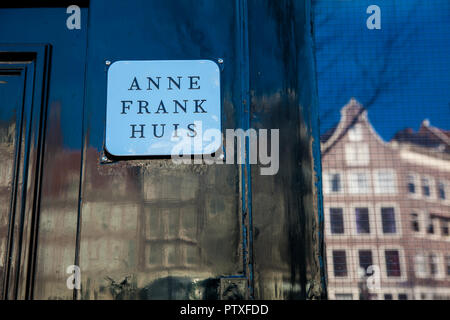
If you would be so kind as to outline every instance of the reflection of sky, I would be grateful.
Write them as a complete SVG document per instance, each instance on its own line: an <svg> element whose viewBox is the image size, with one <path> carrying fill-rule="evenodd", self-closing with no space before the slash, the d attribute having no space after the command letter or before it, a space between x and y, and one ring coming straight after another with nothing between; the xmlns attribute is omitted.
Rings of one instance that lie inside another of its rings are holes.
<svg viewBox="0 0 450 320"><path fill-rule="evenodd" d="M433 126L450 130L450 1L446 0L423 1L417 0L369 0L315 0L315 27L317 50L318 89L321 119L321 133L323 133L339 120L339 109L353 96L364 105L380 89L373 103L368 106L370 120L379 134L388 141L397 131L409 126L417 130L422 120L428 118ZM368 30L366 26L367 13L366 8L372 4L377 4L381 9L381 30Z"/></svg>

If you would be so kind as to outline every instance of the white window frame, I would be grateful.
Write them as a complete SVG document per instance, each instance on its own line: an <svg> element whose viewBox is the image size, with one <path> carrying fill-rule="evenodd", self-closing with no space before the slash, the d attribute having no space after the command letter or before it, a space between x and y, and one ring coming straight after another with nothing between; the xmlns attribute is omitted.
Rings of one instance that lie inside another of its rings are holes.
<svg viewBox="0 0 450 320"><path fill-rule="evenodd" d="M439 234L442 239L448 241L450 241L450 221L446 221L446 219L441 219L443 218L439 219ZM442 230L444 226L448 226L447 227L449 231L449 233L446 237L442 232Z"/></svg>
<svg viewBox="0 0 450 320"><path fill-rule="evenodd" d="M324 172L323 177L323 186L324 194L332 196L335 195L341 195L345 193L345 178L344 171L338 170L328 170ZM333 192L332 189L331 176L334 174L340 174L341 190L337 192Z"/></svg>
<svg viewBox="0 0 450 320"><path fill-rule="evenodd" d="M404 187L406 191L407 196L414 199L418 199L422 197L421 181L420 176L419 174L412 172L408 172L405 176L405 183ZM408 176L409 177L410 175L413 179L413 180L415 187L415 193L410 193L409 190L408 186L409 180Z"/></svg>
<svg viewBox="0 0 450 320"><path fill-rule="evenodd" d="M444 280L445 278L444 261L443 256L440 252L433 250L432 251L428 251L428 255L433 254L435 255L436 259L437 274L436 275L432 277L431 273L431 269L430 272L430 277L431 277L436 280Z"/></svg>
<svg viewBox="0 0 450 320"><path fill-rule="evenodd" d="M435 200L436 198L436 187L435 180L432 176L428 175L421 175L420 180L420 195L422 199L429 200ZM425 196L423 193L422 186L423 188L422 179L428 179L429 182L430 196Z"/></svg>
<svg viewBox="0 0 450 320"><path fill-rule="evenodd" d="M349 170L347 173L347 188L348 194L355 195L355 194L359 194L368 195L372 193L372 176L370 171L368 170L363 170L359 169L361 170ZM357 175L360 174L365 174L367 178L367 192L359 192L359 189ZM353 182L353 176L354 174L356 178L355 182L357 188L353 188L354 183Z"/></svg>
<svg viewBox="0 0 450 320"><path fill-rule="evenodd" d="M356 271L358 276L358 280L360 280L359 273L359 267L360 269L359 262L359 251L362 250L370 250L372 253L372 265L376 265L376 266L380 267L380 265L377 246L375 245L376 244L372 245L364 244L366 245L359 245L353 246L352 251L353 257L355 257L355 263ZM371 292L373 291L369 292L372 294L375 293L379 293L377 292ZM381 273L381 267L379 270L380 270ZM380 278L381 280L381 276L380 274Z"/></svg>
<svg viewBox="0 0 450 320"><path fill-rule="evenodd" d="M438 217L431 218L431 215L429 211L427 211L424 216L425 226L425 237L426 237L433 240L440 240L442 239L441 235L440 220L442 220ZM429 235L428 230L428 219L432 219L431 220L433 227L434 233Z"/></svg>
<svg viewBox="0 0 450 320"><path fill-rule="evenodd" d="M450 183L448 180L444 179L437 179L436 188L436 196L437 198L441 203L450 205ZM441 199L439 193L439 185L441 182L444 186L445 199Z"/></svg>
<svg viewBox="0 0 450 320"><path fill-rule="evenodd" d="M346 283L350 283L354 281L357 277L355 278L354 262L354 258L348 245L332 245L327 248L327 255L328 275L328 279L335 282ZM338 251L342 251L341 250L346 252L347 276L345 277L335 277L334 270L333 251Z"/></svg>
<svg viewBox="0 0 450 320"><path fill-rule="evenodd" d="M423 279L428 277L429 276L428 263L428 257L425 252L419 251L421 252L416 252L416 253L413 258L414 268L414 273L416 278L418 278ZM418 264L417 262L418 258L422 258L424 264L425 270L423 271L418 270Z"/></svg>
<svg viewBox="0 0 450 320"><path fill-rule="evenodd" d="M326 220L325 221L325 233L326 237L329 237L335 239L344 239L348 238L351 234L350 232L351 226L349 219L348 210L347 206L348 207L345 203L331 202L332 203L328 202L324 204L325 216ZM344 225L344 233L342 234L333 234L331 231L331 222L330 209L333 208L342 208Z"/></svg>
<svg viewBox="0 0 450 320"><path fill-rule="evenodd" d="M377 233L379 237L388 238L398 238L402 236L402 231L401 218L402 216L400 211L400 207L397 203L393 202L378 202L375 206L376 217ZM387 208L390 207L394 208L395 224L396 229L396 233L394 234L387 234L383 233L382 220L381 209L383 208Z"/></svg>
<svg viewBox="0 0 450 320"><path fill-rule="evenodd" d="M395 170L393 169L377 169L373 171L374 192L375 194L392 195L396 195L397 193L397 175ZM385 187L384 189L380 184L379 177L380 172L381 173L387 173L391 174L393 183L393 187L392 185L393 191L391 192L387 192Z"/></svg>
<svg viewBox="0 0 450 320"><path fill-rule="evenodd" d="M348 215L351 221L351 228L353 237L362 238L375 238L377 233L377 229L373 205L369 202L354 202L349 205L350 212ZM356 212L356 208L368 208L369 223L370 229L370 233L364 234L366 233L357 233Z"/></svg>
<svg viewBox="0 0 450 320"><path fill-rule="evenodd" d="M364 140L363 125L360 123L356 123L348 129L348 140L352 142L359 142Z"/></svg>
<svg viewBox="0 0 450 320"><path fill-rule="evenodd" d="M426 227L425 214L423 210L415 209L409 209L408 214L409 219L408 222L408 231L416 237L418 237L423 238L426 234ZM417 217L419 225L419 232L416 232L412 230L411 225L411 214L413 214L413 213L417 214Z"/></svg>
<svg viewBox="0 0 450 320"><path fill-rule="evenodd" d="M344 151L345 161L348 166L368 166L370 163L370 148L368 143L354 142L349 142L344 146ZM368 157L366 159L363 155Z"/></svg>
<svg viewBox="0 0 450 320"><path fill-rule="evenodd" d="M379 256L381 267L381 280L388 282L403 282L407 280L407 267L403 248L398 245L384 245L379 247ZM399 252L400 272L401 273L400 277L388 277L387 272L385 250L396 250Z"/></svg>

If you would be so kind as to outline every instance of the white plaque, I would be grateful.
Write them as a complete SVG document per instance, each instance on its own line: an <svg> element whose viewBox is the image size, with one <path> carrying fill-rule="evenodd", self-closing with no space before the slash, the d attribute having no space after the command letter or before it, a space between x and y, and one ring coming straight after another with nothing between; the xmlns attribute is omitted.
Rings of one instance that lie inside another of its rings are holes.
<svg viewBox="0 0 450 320"><path fill-rule="evenodd" d="M213 143L207 139L202 139L204 132L211 129L221 131L220 71L218 65L210 60L156 60L154 61L117 61L111 64L108 70L107 83L106 132L105 148L107 152L115 156L167 156L180 149L180 143L191 144L183 154L209 154L216 151L221 142Z"/></svg>

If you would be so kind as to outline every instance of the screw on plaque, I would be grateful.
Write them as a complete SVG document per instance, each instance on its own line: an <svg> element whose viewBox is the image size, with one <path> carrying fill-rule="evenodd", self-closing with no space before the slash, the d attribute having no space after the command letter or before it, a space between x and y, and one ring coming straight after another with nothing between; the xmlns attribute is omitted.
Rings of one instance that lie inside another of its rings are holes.
<svg viewBox="0 0 450 320"><path fill-rule="evenodd" d="M112 63L110 60L105 60L105 67L104 71L107 72L109 68Z"/></svg>
<svg viewBox="0 0 450 320"><path fill-rule="evenodd" d="M218 57L217 62L219 65L221 71L223 71L224 65L224 60L223 58L219 58Z"/></svg>
<svg viewBox="0 0 450 320"><path fill-rule="evenodd" d="M114 162L114 161L110 159L103 153L102 153L100 157L100 162L101 164L105 164Z"/></svg>

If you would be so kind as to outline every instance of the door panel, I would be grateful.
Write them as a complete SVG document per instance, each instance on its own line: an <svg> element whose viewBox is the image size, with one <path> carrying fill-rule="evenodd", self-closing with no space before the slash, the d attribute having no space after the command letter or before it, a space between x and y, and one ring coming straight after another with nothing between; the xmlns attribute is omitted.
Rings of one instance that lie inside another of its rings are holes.
<svg viewBox="0 0 450 320"><path fill-rule="evenodd" d="M27 8L0 8L0 45L2 51L13 50L23 52L39 51L36 57L36 79L44 85L35 88L34 104L33 112L43 111L39 114L35 113L30 117L28 154L30 159L26 174L28 178L27 193L36 192L39 196L35 203L27 207L23 215L30 218L23 221L23 228L37 231L29 235L25 232L21 245L23 249L20 265L20 273L22 278L27 280L18 284L18 298L55 299L73 299L73 290L68 288L66 284L67 277L66 268L75 263L77 230L82 137L81 133L83 108L85 57L86 50L88 9L81 7L81 29L68 29L65 22L69 16L66 12L66 2L61 2L61 7ZM41 54L35 43L46 43L52 51ZM23 260L25 256L31 257L31 261ZM3 48L1 44L8 44L8 48ZM48 83L43 79L52 79ZM38 138L45 136L45 141ZM40 174L34 175L38 170Z"/></svg>
<svg viewBox="0 0 450 320"><path fill-rule="evenodd" d="M6 281L8 264L9 259L8 254L8 237L10 230L12 218L11 213L14 206L15 192L15 185L17 156L16 152L18 148L17 143L19 139L17 136L20 131L20 125L24 87L24 83L23 70L18 69L6 70L0 68L0 205L0 287L2 291L1 297L5 296L4 287Z"/></svg>
<svg viewBox="0 0 450 320"><path fill-rule="evenodd" d="M241 174L239 165L174 165L170 159L153 159L125 160L101 163L104 138L107 66L104 61L133 60L186 60L223 58L225 62L221 76L223 128L235 128L239 126L241 100L240 91L240 69L237 47L239 36L235 3L231 1L172 1L97 1L91 3L90 11L88 55L89 65L87 77L85 120L86 144L84 150L79 264L82 274L81 299L105 299L218 298L220 278L231 276L245 278L241 199Z"/></svg>
<svg viewBox="0 0 450 320"><path fill-rule="evenodd" d="M25 298L29 292L30 279L28 275L28 269L33 263L34 257L30 255L31 241L35 234L33 223L37 217L34 209L37 199L36 179L39 175L38 171L39 165L38 161L40 137L40 117L42 109L41 100L44 87L44 65L40 60L44 61L47 54L47 46L25 47L10 45L0 45L0 75L3 79L1 93L2 140L7 143L9 150L3 154L10 159L1 165L7 173L7 190L9 201L1 202L3 226L3 231L1 235L2 243L3 268L2 277L2 298L12 299Z"/></svg>

